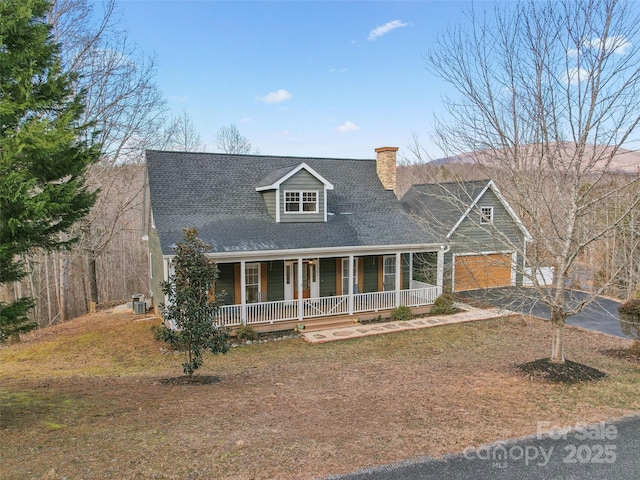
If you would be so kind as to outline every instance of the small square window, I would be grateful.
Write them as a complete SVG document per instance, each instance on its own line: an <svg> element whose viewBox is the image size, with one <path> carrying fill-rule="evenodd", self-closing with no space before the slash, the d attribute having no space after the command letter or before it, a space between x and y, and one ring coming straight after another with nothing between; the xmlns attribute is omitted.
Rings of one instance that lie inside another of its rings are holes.
<svg viewBox="0 0 640 480"><path fill-rule="evenodd" d="M493 223L493 207L481 207L481 214L480 223L483 224L489 224Z"/></svg>

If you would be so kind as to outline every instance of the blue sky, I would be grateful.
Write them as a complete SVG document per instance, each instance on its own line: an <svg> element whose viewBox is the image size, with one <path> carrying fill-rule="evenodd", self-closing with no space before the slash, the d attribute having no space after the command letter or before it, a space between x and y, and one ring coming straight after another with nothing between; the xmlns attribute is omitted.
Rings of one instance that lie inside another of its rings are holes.
<svg viewBox="0 0 640 480"><path fill-rule="evenodd" d="M251 2L237 1L160 1L118 0L122 25L141 52L157 56L158 82L172 111L179 114L185 108L210 152L216 151L215 134L223 126L233 123L261 154L350 158L374 158L374 147L398 146L401 154L408 154L407 147L414 131L427 143L433 112L439 110L445 86L425 70L423 56L436 37L449 23L461 20L470 3L459 1L364 2L274 1Z"/></svg>

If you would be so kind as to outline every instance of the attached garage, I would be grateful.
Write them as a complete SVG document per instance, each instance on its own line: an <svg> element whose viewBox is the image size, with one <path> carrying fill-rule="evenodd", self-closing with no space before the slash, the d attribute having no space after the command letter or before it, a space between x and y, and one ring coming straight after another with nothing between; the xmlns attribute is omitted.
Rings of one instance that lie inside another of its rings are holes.
<svg viewBox="0 0 640 480"><path fill-rule="evenodd" d="M495 254L456 255L454 258L454 291L458 291L507 286L513 285L512 274L513 270L511 253L499 253Z"/></svg>

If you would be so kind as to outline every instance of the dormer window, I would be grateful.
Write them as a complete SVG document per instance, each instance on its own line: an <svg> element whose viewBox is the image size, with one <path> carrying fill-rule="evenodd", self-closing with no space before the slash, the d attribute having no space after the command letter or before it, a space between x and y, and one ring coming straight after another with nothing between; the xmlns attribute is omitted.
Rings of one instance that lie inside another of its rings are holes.
<svg viewBox="0 0 640 480"><path fill-rule="evenodd" d="M327 221L327 191L334 189L333 185L304 162L296 166L285 167L274 171L256 186L256 191L262 193L268 212L276 222L293 223L299 222L308 223Z"/></svg>
<svg viewBox="0 0 640 480"><path fill-rule="evenodd" d="M318 213L318 192L314 191L285 191L285 213Z"/></svg>

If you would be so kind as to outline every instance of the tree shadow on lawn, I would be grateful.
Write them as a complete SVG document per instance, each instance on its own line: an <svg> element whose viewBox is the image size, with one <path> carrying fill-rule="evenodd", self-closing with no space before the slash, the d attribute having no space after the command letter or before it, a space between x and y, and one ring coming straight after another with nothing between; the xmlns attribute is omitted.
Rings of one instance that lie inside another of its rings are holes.
<svg viewBox="0 0 640 480"><path fill-rule="evenodd" d="M602 351L602 353L610 357L611 357L628 361L632 363L640 364L640 347L635 345L630 348L623 348L607 349Z"/></svg>
<svg viewBox="0 0 640 480"><path fill-rule="evenodd" d="M218 376L208 375L194 375L192 376L184 375L182 376L165 378L160 380L159 383L163 385L208 385L217 383L221 382L222 378Z"/></svg>
<svg viewBox="0 0 640 480"><path fill-rule="evenodd" d="M568 360L563 364L558 364L552 363L547 357L522 364L516 366L516 369L530 378L540 379L555 383L561 383L569 385L585 382L599 380L605 378L607 374L595 368L579 363Z"/></svg>

